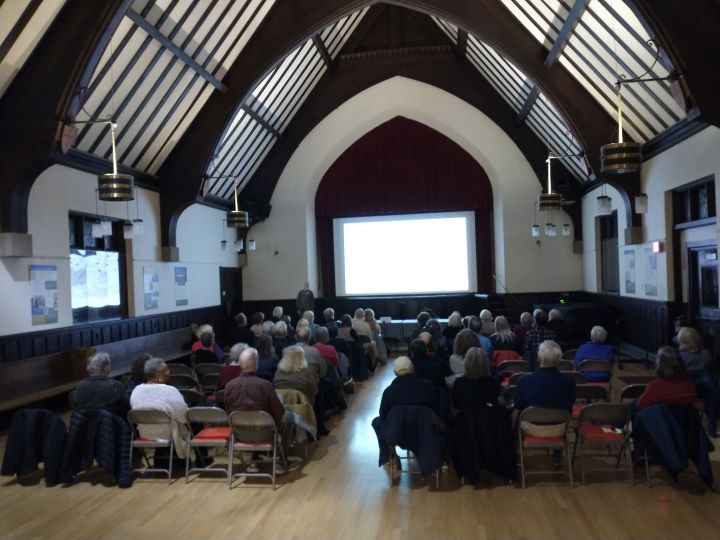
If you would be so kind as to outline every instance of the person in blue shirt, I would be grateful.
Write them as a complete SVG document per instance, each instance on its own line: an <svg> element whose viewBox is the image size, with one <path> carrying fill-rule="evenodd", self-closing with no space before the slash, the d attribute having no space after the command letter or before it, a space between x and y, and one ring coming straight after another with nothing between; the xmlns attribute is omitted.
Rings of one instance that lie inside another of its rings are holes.
<svg viewBox="0 0 720 540"><path fill-rule="evenodd" d="M571 411L576 398L575 381L571 376L559 371L557 366L562 357L562 350L556 342L551 340L546 340L539 345L538 352L539 368L536 372L526 375L519 379L513 400L515 408L521 411L526 408L532 406L554 409L562 409Z"/></svg>
<svg viewBox="0 0 720 540"><path fill-rule="evenodd" d="M601 326L594 326L591 330L590 335L591 341L583 344L578 348L573 363L576 370L582 361L587 359L602 360L612 363L614 360L614 352L612 346L605 343L607 336L607 331ZM611 372L601 371L584 371L583 373L587 381L594 382L605 382L609 380L611 376Z"/></svg>

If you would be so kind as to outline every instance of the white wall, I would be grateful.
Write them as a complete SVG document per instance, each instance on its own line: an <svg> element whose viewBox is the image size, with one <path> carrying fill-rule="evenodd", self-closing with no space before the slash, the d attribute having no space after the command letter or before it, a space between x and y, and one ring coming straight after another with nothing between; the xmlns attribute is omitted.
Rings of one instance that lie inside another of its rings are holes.
<svg viewBox="0 0 720 540"><path fill-rule="evenodd" d="M626 246L624 242L624 231L626 227L625 209L617 191L606 185L606 194L612 198L612 207L618 211L620 279L621 295L661 301L674 300L672 266L674 250L684 251L684 242L689 241L707 240L718 241L718 226L707 226L686 231L681 236L682 246L672 246L672 222L670 202L670 193L673 189L710 175L715 174L716 192L716 213L720 215L720 193L718 183L720 179L720 129L711 126L690 138L643 163L641 171L641 190L647 193L649 212L642 217L643 244ZM596 271L599 259L595 244L596 238L596 228L595 224L596 206L595 199L602 189L596 189L583 197L583 234L584 248L583 261L585 290L595 292L599 290L599 277ZM634 252L636 285L634 294L627 292L625 276L627 271L628 251ZM663 242L666 251L657 254L657 273L652 273L647 260L651 255L650 248L653 241ZM654 289L645 285L657 282L657 295L647 294ZM683 275L683 282L687 281Z"/></svg>
<svg viewBox="0 0 720 540"><path fill-rule="evenodd" d="M537 178L523 155L509 137L485 115L465 102L444 91L426 84L400 77L396 77L373 86L344 103L319 123L297 148L281 175L271 201L272 209L269 219L252 227L249 237L257 241L257 251L248 253L248 265L243 272L244 298L248 300L293 298L306 284L320 296L314 217L314 196L322 177L335 160L360 137L391 118L400 115L423 123L452 139L476 159L488 174L493 190L495 275L512 292L545 290L552 291L576 290L582 287L581 255L572 254L572 237L541 238L539 244L529 235L533 221L533 202L541 188ZM557 223L570 222L565 215L555 218Z"/></svg>
<svg viewBox="0 0 720 540"><path fill-rule="evenodd" d="M34 183L30 194L28 208L28 232L33 236L33 258L0 258L0 288L3 300L0 304L0 336L72 325L70 296L68 211L96 214L95 191L97 181L94 175L55 164L43 172ZM138 188L139 211L145 226L145 234L125 243L131 269L128 278L129 314L135 316L217 305L220 303L218 266L237 266L238 256L231 250L224 252L220 250L223 212L199 205L192 205L181 215L178 225L178 235L181 261L177 263L160 263L159 194ZM30 311L30 264L57 265L59 308L58 324L32 326ZM158 309L145 311L143 297L143 270L146 266L157 270L160 278L160 296ZM175 306L174 266L185 266L188 270L188 306ZM127 210L125 203L107 203L107 216L125 219ZM135 218L135 202L130 204L130 217ZM99 212L105 213L105 204L100 203ZM228 230L227 239L232 240L233 231Z"/></svg>

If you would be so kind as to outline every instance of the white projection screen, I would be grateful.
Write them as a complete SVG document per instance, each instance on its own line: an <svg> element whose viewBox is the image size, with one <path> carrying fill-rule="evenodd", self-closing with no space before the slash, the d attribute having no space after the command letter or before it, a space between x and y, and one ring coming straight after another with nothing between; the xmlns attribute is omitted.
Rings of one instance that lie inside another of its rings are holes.
<svg viewBox="0 0 720 540"><path fill-rule="evenodd" d="M334 253L336 294L340 296L476 292L477 286L475 227L474 211L344 218L333 219Z"/></svg>

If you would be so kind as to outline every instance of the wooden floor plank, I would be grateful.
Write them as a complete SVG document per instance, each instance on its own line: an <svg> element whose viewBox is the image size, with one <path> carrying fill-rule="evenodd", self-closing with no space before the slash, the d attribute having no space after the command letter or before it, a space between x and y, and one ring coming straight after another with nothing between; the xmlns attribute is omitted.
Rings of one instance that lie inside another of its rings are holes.
<svg viewBox="0 0 720 540"><path fill-rule="evenodd" d="M170 487L162 478L138 480L127 490L107 486L107 478L100 472L85 473L74 486L45 488L42 479L30 486L4 476L0 481L0 537L4 539L146 539L169 538L174 540L200 538L208 540L234 538L322 539L327 538L370 539L384 538L411 539L463 538L494 539L623 539L634 540L691 538L695 540L720 538L720 496L705 490L695 475L683 475L679 487L662 474L649 489L639 469L634 487L621 475L589 472L587 485L575 487L533 479L525 491L487 475L479 487L461 486L452 470L442 473L440 489L414 475L403 474L390 488L388 469L377 467L377 443L369 421L377 414L381 393L393 377L391 366L385 366L367 383L359 383L347 412L330 420L331 435L324 438L299 470L279 478L279 488L273 492L266 481L236 482L231 492L221 477L202 477L187 484L179 477ZM712 455L715 478L720 478L720 458L717 451ZM0 436L0 451L4 451L6 433Z"/></svg>

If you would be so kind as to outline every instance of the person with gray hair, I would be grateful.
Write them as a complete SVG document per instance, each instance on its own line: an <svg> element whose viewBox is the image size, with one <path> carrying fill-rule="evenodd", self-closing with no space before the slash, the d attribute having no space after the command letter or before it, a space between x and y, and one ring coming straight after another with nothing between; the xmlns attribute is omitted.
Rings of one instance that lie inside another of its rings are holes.
<svg viewBox="0 0 720 540"><path fill-rule="evenodd" d="M126 390L120 382L110 377L111 365L109 354L102 352L97 352L89 358L87 364L87 371L88 377L79 383L76 388L75 399L75 409L104 409L124 418L129 410L130 406Z"/></svg>
<svg viewBox="0 0 720 540"><path fill-rule="evenodd" d="M150 358L145 364L146 382L137 386L133 391L130 397L130 404L133 409L153 409L163 411L171 417L170 431L165 425L139 425L138 427L141 437L149 439L166 439L172 436L178 458L185 458L188 452L187 441L188 426L186 421L187 405L178 389L166 384L170 371L166 363L160 358Z"/></svg>
<svg viewBox="0 0 720 540"><path fill-rule="evenodd" d="M282 319L284 311L282 306L278 305L273 307L272 312L272 323L276 323Z"/></svg>
<svg viewBox="0 0 720 540"><path fill-rule="evenodd" d="M541 367L535 372L524 376L519 380L514 396L514 407L520 411L529 406L537 406L546 408L572 410L572 406L575 401L575 381L571 376L558 371L557 366L562 357L562 350L556 342L551 340L546 340L539 345L538 352L538 359Z"/></svg>
<svg viewBox="0 0 720 540"><path fill-rule="evenodd" d="M240 357L242 352L250 346L246 343L237 343L232 346L229 352L227 365L221 366L219 373L217 390L221 390L224 389L228 382L239 376L241 371L240 365Z"/></svg>
<svg viewBox="0 0 720 540"><path fill-rule="evenodd" d="M581 345L576 352L573 364L576 370L582 361L587 359L607 361L609 363L614 362L614 351L612 346L605 343L607 336L607 331L601 326L596 325L591 330L590 335L591 341ZM583 373L588 382L606 382L610 380L611 372L605 371L584 371Z"/></svg>
<svg viewBox="0 0 720 540"><path fill-rule="evenodd" d="M281 357L285 348L296 344L295 338L288 335L289 333L289 329L287 323L283 321L278 321L274 326L272 334L273 345L275 349L276 354Z"/></svg>
<svg viewBox="0 0 720 540"><path fill-rule="evenodd" d="M329 307L323 311L323 316L324 320L322 325L328 329L330 339L338 336L338 332L339 328L336 320L335 319L335 312L333 308Z"/></svg>
<svg viewBox="0 0 720 540"><path fill-rule="evenodd" d="M531 313L527 312L523 312L520 317L520 325L516 325L513 329L518 343L521 347L524 342L525 335L532 329L535 323L534 317Z"/></svg>

